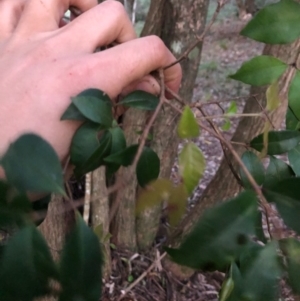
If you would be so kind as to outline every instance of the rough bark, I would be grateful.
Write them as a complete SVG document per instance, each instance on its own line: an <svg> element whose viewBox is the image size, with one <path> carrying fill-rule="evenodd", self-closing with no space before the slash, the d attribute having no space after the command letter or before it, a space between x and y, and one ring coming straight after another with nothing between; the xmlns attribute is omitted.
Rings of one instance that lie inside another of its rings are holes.
<svg viewBox="0 0 300 301"><path fill-rule="evenodd" d="M103 269L103 278L108 279L110 275L111 269L110 243L109 234L109 198L107 192L106 183L105 168L101 167L96 170L92 172L91 191L91 225L94 230L97 226L101 226L103 235L102 237L102 241L99 242L102 246L104 257L105 257Z"/></svg>
<svg viewBox="0 0 300 301"><path fill-rule="evenodd" d="M66 235L69 231L74 222L74 212L66 209L66 201L60 196L56 195L52 195L51 203L50 201L49 205L47 215L45 219L39 227L39 229L45 238L50 249L52 255L55 261L58 261L62 250ZM54 301L58 299L51 297L45 297L42 301Z"/></svg>
<svg viewBox="0 0 300 301"><path fill-rule="evenodd" d="M215 205L234 195L239 192L241 188L234 177L228 166L227 162L224 158L221 163L220 167L215 176L206 189L191 212L184 219L178 229L174 232L170 241L171 245L176 246L181 242L185 235L189 232L206 209ZM262 132L264 125L264 120L260 118L242 118L232 139L233 141L242 142L247 142L249 141L258 134ZM298 41L290 45L272 46L266 46L264 50L264 54L272 55L289 64L295 62L297 56L300 48L300 43ZM280 128L285 117L287 104L287 97L283 97L281 106L272 113L270 117L275 128ZM245 113L253 113L261 111L261 109L253 97L250 96L246 103L244 110ZM258 99L265 107L265 88L252 88L249 95L253 95L259 93L263 96ZM235 170L239 169L232 155L228 153L229 160L233 163ZM246 150L242 147L234 146L239 155L240 155ZM178 267L173 263L173 267L168 267L178 272Z"/></svg>
<svg viewBox="0 0 300 301"><path fill-rule="evenodd" d="M205 27L208 4L208 0L191 0L182 2L177 0L167 0L163 1L152 1L146 23L142 35L156 34L160 36L168 47L177 58L194 42L195 37L195 33L201 34ZM174 163L177 154L178 140L176 130L179 115L168 107L165 107L160 114L155 123L153 130L153 139L151 142L151 146L157 153L161 161L161 168L160 177L169 178L171 173L171 169ZM141 249L146 249L150 247L156 235L160 220L161 206L156 206L146 211L137 221L137 238L138 244ZM198 71L201 56L202 44L200 43L181 64L183 72L183 78L180 93L188 102L191 100L194 86Z"/></svg>

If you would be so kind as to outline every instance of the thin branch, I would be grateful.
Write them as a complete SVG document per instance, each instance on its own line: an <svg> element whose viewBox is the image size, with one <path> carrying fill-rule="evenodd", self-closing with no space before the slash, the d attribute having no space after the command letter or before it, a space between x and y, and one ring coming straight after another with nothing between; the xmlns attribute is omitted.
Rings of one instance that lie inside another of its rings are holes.
<svg viewBox="0 0 300 301"><path fill-rule="evenodd" d="M265 116L266 118L269 122L273 129L275 129L275 128L274 124L273 124L271 119L269 115L265 109L261 104L255 95L254 98L260 107L262 111L262 112Z"/></svg>
<svg viewBox="0 0 300 301"><path fill-rule="evenodd" d="M224 142L219 141L223 151L224 157L229 167L237 182L241 187L242 185L242 183L240 178L234 168L230 159L229 158L225 149ZM221 134L218 128L213 122L212 120L208 119L207 121L211 126L214 130L218 136L221 136ZM204 117L207 117L206 114L202 108L199 108L200 111Z"/></svg>

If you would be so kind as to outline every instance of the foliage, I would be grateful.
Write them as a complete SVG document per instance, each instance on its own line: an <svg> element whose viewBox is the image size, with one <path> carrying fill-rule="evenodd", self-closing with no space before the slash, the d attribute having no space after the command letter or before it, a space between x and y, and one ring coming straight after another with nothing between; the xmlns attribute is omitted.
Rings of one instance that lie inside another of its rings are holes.
<svg viewBox="0 0 300 301"><path fill-rule="evenodd" d="M280 278L285 277L295 293L300 294L299 278L300 274L299 258L300 242L292 238L275 240L262 230L262 214L269 203L275 204L286 225L299 234L300 196L299 188L300 182L300 138L299 73L297 70L289 88L289 106L286 116L286 131L268 130L247 142L247 149L241 157L239 176L245 190L233 198L206 211L178 248L165 248L171 258L179 264L202 270L220 270L227 274L220 293L220 300L225 301L249 300L258 301L277 299ZM6 174L6 181L0 181L0 227L14 227L16 231L4 246L0 247L0 300L21 300L30 301L49 294L58 296L60 301L75 300L95 301L100 299L102 283L101 277L102 253L97 235L83 221L80 214L76 212L76 222L71 233L66 239L59 265L54 263L49 248L34 224L40 222L39 212L48 208L49 197L33 202L29 200L28 193L41 193L46 196L50 193L58 193L66 197L63 180L64 174L57 156L48 142L33 134L25 134L12 143L0 162ZM205 160L201 151L192 140L200 135L200 124L189 105L184 107L178 125L177 132L184 145L179 155L179 182L176 186L168 179L159 178L160 158L146 143L147 138L142 134L143 145L128 145L122 129L114 119L112 103L108 95L98 89L88 89L74 97L60 120L76 120L82 123L73 138L70 153L70 161L75 166L74 174L78 178L101 166L105 166L109 179L122 167L133 166L140 188L136 208L137 215L154 206L164 203L170 227L176 227L185 213L188 199L205 171ZM266 43L277 44L289 43L300 37L300 4L290 0L282 0L261 10L242 31L243 35ZM269 85L266 95L268 113L278 107L280 98L278 83L282 75L290 68L295 68L269 56L258 56L245 63L231 78L256 86ZM159 109L159 98L142 91L136 91L125 97L118 105L150 111ZM229 118L237 113L237 105L233 101L224 116L228 128ZM288 163L274 156L287 153ZM266 169L262 163L264 157L269 157L269 164Z"/></svg>

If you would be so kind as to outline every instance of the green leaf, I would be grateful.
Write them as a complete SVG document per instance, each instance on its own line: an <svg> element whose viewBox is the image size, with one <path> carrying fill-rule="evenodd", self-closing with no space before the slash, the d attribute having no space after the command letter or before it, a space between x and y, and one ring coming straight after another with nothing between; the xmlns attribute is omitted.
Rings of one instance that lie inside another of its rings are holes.
<svg viewBox="0 0 300 301"><path fill-rule="evenodd" d="M100 145L99 139L100 131L103 128L98 124L90 122L85 122L76 132L72 139L70 154L70 159L72 164L76 166L80 166L84 164Z"/></svg>
<svg viewBox="0 0 300 301"><path fill-rule="evenodd" d="M83 116L84 116L91 121L101 125L107 128L111 127L112 125L113 119L111 103L110 105L107 101L107 100L100 99L96 97L90 96L77 96L72 98L72 102L77 108ZM103 93L103 97L105 98L108 96L104 94Z"/></svg>
<svg viewBox="0 0 300 301"><path fill-rule="evenodd" d="M270 156L270 160L266 173L265 181L263 184L264 187L272 187L276 185L280 181L284 179L293 177L295 175L294 174L290 166L288 165L283 161L272 156Z"/></svg>
<svg viewBox="0 0 300 301"><path fill-rule="evenodd" d="M299 295L300 293L300 281L299 283L300 275L300 242L294 238L287 238L279 241L280 247L286 257L287 261L287 262L288 282L289 284L292 288L294 293Z"/></svg>
<svg viewBox="0 0 300 301"><path fill-rule="evenodd" d="M234 288L234 280L230 277L225 280L222 285L220 295L220 301L224 301L228 300L228 299L232 292Z"/></svg>
<svg viewBox="0 0 300 301"><path fill-rule="evenodd" d="M95 233L83 221L79 214L77 214L77 220L75 228L71 233L67 240L62 253L60 268L61 274L61 278L62 292L58 301L84 300L87 301L99 301L101 296L101 288L102 284L101 271L103 261L98 239Z"/></svg>
<svg viewBox="0 0 300 301"><path fill-rule="evenodd" d="M168 179L158 179L147 185L147 187L141 191L136 204L136 212L138 215L142 212L147 209L168 201L173 190L173 186L172 182Z"/></svg>
<svg viewBox="0 0 300 301"><path fill-rule="evenodd" d="M266 98L267 104L266 108L268 111L272 111L276 109L280 104L281 103L279 95L279 89L278 82L276 81L269 86L266 91Z"/></svg>
<svg viewBox="0 0 300 301"><path fill-rule="evenodd" d="M135 144L137 145L132 145L123 150L120 151L108 156L103 160L108 163L113 163L127 167L127 166L131 165L134 159L139 146L139 145Z"/></svg>
<svg viewBox="0 0 300 301"><path fill-rule="evenodd" d="M81 113L73 103L71 103L68 107L64 113L61 117L61 120L69 120L86 121L87 119L87 118L81 114Z"/></svg>
<svg viewBox="0 0 300 301"><path fill-rule="evenodd" d="M110 152L111 147L112 139L111 133L109 131L105 131L103 135L99 142L99 146L91 155L85 162L85 163L80 166L77 166L74 171L75 174L77 178L79 178L85 174L96 169L102 165L104 164L104 159Z"/></svg>
<svg viewBox="0 0 300 301"><path fill-rule="evenodd" d="M277 209L284 221L286 225L294 230L300 235L300 224L299 220L300 212L300 178L288 178L290 179L285 179L277 183L274 187L268 188L263 187L262 191L264 195L268 202L272 202L276 204Z"/></svg>
<svg viewBox="0 0 300 301"><path fill-rule="evenodd" d="M168 199L167 202L167 213L169 224L173 227L177 226L180 221L184 215L186 211L188 198L188 194L186 190L185 184L181 184L175 187L174 187L170 190L170 194Z"/></svg>
<svg viewBox="0 0 300 301"><path fill-rule="evenodd" d="M264 182L265 176L265 172L264 167L262 163L258 157L252 152L251 151L247 151L243 153L242 158L241 158L244 164L247 168L250 173L253 177L257 184L260 185ZM252 186L243 170L240 167L240 174L243 185L246 189L252 189Z"/></svg>
<svg viewBox="0 0 300 301"><path fill-rule="evenodd" d="M125 136L123 130L119 127L114 127L109 130L112 136L112 143L111 148L110 155L117 153L126 149L126 141ZM107 163L106 164L106 176L108 180L119 168L121 164Z"/></svg>
<svg viewBox="0 0 300 301"><path fill-rule="evenodd" d="M50 145L50 144L40 137L34 134L25 134L12 143L1 161L1 163L5 171L7 181L14 186L21 192L31 191L32 192L54 192L64 194L63 175L61 165L58 157L54 150Z"/></svg>
<svg viewBox="0 0 300 301"><path fill-rule="evenodd" d="M189 194L191 194L196 186L197 186L200 179L203 175L205 168L205 159L200 149L193 143L187 143L179 155L179 172L181 176Z"/></svg>
<svg viewBox="0 0 300 301"><path fill-rule="evenodd" d="M290 0L283 0L277 3L269 5L259 11L254 17L246 26L241 32L241 34L255 40L268 44L287 44L292 42L300 36L300 29L298 25L300 21L300 5L294 1Z"/></svg>
<svg viewBox="0 0 300 301"><path fill-rule="evenodd" d="M223 132L224 131L226 131L230 130L231 126L231 123L229 118L225 118L225 122L222 127Z"/></svg>
<svg viewBox="0 0 300 301"><path fill-rule="evenodd" d="M136 168L136 173L138 182L140 186L144 187L150 182L158 178L160 170L160 160L156 153L150 148L149 147L145 147L138 161Z"/></svg>
<svg viewBox="0 0 300 301"><path fill-rule="evenodd" d="M85 121L88 119L83 115L81 113L73 103L71 103L64 113L61 118L61 120L72 120ZM109 104L111 104L111 101L109 97L101 91L97 89L89 89L85 90L76 96L89 96L97 98L101 100L103 100Z"/></svg>
<svg viewBox="0 0 300 301"><path fill-rule="evenodd" d="M237 106L235 101L231 101L230 104L230 105L226 111L226 115L235 115L237 112Z"/></svg>
<svg viewBox="0 0 300 301"><path fill-rule="evenodd" d="M300 91L300 72L298 71L296 71L296 73L294 77L291 82L288 93L288 101L289 107L297 119L299 119L300 117L300 99L299 95Z"/></svg>
<svg viewBox="0 0 300 301"><path fill-rule="evenodd" d="M268 244L257 252L255 257L251 259L251 261L246 262L246 266L241 265L241 271L243 282L241 297L237 300L256 300L254 301L278 300L278 283L282 272L280 267L279 260L277 253L277 246L276 241Z"/></svg>
<svg viewBox="0 0 300 301"><path fill-rule="evenodd" d="M300 132L296 131L287 130L285 131L270 131L268 134L268 143L267 154L271 155L275 155L284 153L294 148L300 141ZM263 141L263 134L260 134L260 135L256 137L250 142L250 146L258 151L262 150L264 146Z"/></svg>
<svg viewBox="0 0 300 301"><path fill-rule="evenodd" d="M279 77L283 74L287 67L285 63L278 59L274 57L265 55L261 55L254 58L244 63L238 71L234 74L230 76L230 78L241 81L243 83L255 86L261 86L271 84L278 80Z"/></svg>
<svg viewBox="0 0 300 301"><path fill-rule="evenodd" d="M250 242L249 235L255 235L255 225L257 217L257 209L258 207L256 195L250 191L245 191L235 198L206 211L195 227L178 249L173 249L167 248L167 252L175 262L195 269L212 270L221 270L225 269L235 260L240 256L241 252L247 248Z"/></svg>
<svg viewBox="0 0 300 301"><path fill-rule="evenodd" d="M289 130L299 130L300 128L300 122L294 114L292 110L291 110L289 106L287 109L286 116L286 129Z"/></svg>
<svg viewBox="0 0 300 301"><path fill-rule="evenodd" d="M116 105L122 105L128 107L132 107L143 110L155 110L159 102L159 97L155 96L154 95L144 91L139 90L133 92L129 94L121 101Z"/></svg>
<svg viewBox="0 0 300 301"><path fill-rule="evenodd" d="M9 240L8 244L5 248L0 264L0 290L1 300L10 301L22 300L23 301L30 301L49 292L49 282L50 278L58 279L58 272L54 263L47 245L42 235L37 230L34 226L29 226L19 231Z"/></svg>
<svg viewBox="0 0 300 301"><path fill-rule="evenodd" d="M18 226L19 228L23 227L28 224L30 218L30 214L32 210L32 206L30 201L25 194L16 195L12 187L10 187L7 183L0 181L0 227L14 227Z"/></svg>
<svg viewBox="0 0 300 301"><path fill-rule="evenodd" d="M178 135L179 137L183 139L188 138L194 138L198 137L200 133L200 129L198 124L190 107L186 105L179 121L178 130L177 129Z"/></svg>
<svg viewBox="0 0 300 301"><path fill-rule="evenodd" d="M295 148L291 149L288 153L288 158L291 166L296 175L296 176L300 176L300 145L297 145Z"/></svg>

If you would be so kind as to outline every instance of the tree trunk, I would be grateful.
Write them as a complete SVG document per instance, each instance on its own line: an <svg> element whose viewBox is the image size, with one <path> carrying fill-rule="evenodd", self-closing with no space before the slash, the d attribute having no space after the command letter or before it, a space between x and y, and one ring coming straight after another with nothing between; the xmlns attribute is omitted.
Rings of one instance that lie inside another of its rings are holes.
<svg viewBox="0 0 300 301"><path fill-rule="evenodd" d="M215 205L223 201L228 198L232 197L239 192L241 188L234 177L228 166L227 161L223 158L220 167L215 176L206 189L191 212L185 217L178 229L174 232L170 241L170 245L177 246L181 241L187 235L206 209ZM240 122L232 139L232 141L241 142L247 142L257 135L262 132L264 125L264 120L261 118L249 118L244 117ZM290 45L272 46L267 45L262 53L272 55L280 59L288 64L294 63L300 50L300 42L298 41ZM270 115L272 122L276 129L280 128L285 117L287 105L287 95L284 96L281 105ZM261 109L256 100L250 96L246 103L244 110L244 113L255 113L261 111ZM258 99L264 108L265 106L265 88L251 88L250 95L258 94L263 95ZM245 150L245 148L234 145L235 150L239 153L240 157ZM235 170L239 169L232 155L228 153L229 160L233 163ZM174 263L173 265L176 272L178 269Z"/></svg>
<svg viewBox="0 0 300 301"><path fill-rule="evenodd" d="M179 57L195 40L195 31L199 36L203 32L205 27L208 4L208 0L187 0L183 2L176 0L167 0L159 2L152 1L144 29L141 35L158 34L175 56ZM178 144L177 131L178 114L168 107L164 107L156 121L153 130L153 139L151 142L151 146L157 153L161 161L161 166L160 177L169 178L173 164L177 155ZM137 220L137 239L140 249L148 249L152 244L157 232L161 215L161 206L156 206L146 211ZM201 57L202 43L200 43L181 64L183 71L183 78L180 93L188 102L191 101L194 86L197 75Z"/></svg>
<svg viewBox="0 0 300 301"><path fill-rule="evenodd" d="M56 195L52 195L52 198L48 208L47 215L45 219L39 227L39 229L45 238L50 249L52 255L55 261L58 261L64 244L66 234L70 231L71 227L74 223L75 219L73 210L67 210L66 201L60 196ZM42 299L44 301L54 301L57 299L53 297L47 297Z"/></svg>
<svg viewBox="0 0 300 301"><path fill-rule="evenodd" d="M107 193L106 180L105 171L105 167L101 167L96 170L92 172L91 191L91 225L94 230L99 226L102 230L102 236L99 242L102 246L104 257L105 257L103 269L103 278L108 280L110 275L111 269L110 242L109 223L109 197Z"/></svg>

